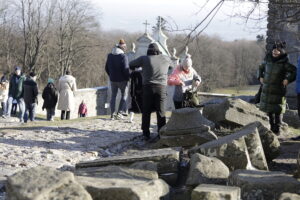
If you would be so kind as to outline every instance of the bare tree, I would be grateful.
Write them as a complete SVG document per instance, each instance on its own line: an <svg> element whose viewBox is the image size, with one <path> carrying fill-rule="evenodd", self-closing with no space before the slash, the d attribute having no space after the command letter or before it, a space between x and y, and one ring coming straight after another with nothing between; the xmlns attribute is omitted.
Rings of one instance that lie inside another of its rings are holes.
<svg viewBox="0 0 300 200"><path fill-rule="evenodd" d="M23 54L22 63L26 71L36 71L40 72L41 70L37 68L36 64L37 64L43 50L47 42L47 33L50 25L52 21L53 14L56 2L53 0L45 1L47 0L17 0L16 4L20 12L20 28L22 32L23 44Z"/></svg>

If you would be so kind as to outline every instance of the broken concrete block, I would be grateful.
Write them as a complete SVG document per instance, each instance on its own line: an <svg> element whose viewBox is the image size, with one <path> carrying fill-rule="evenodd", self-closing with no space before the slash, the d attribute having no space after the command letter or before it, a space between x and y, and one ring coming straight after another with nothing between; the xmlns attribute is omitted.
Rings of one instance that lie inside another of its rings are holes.
<svg viewBox="0 0 300 200"><path fill-rule="evenodd" d="M226 183L227 178L228 178L230 173L228 167L220 160L214 157L207 157L203 155L197 153L192 155L190 162L190 168L186 184L188 185L195 186L206 183L214 184L219 183Z"/></svg>
<svg viewBox="0 0 300 200"><path fill-rule="evenodd" d="M75 181L74 176L71 172L63 172L47 167L37 167L19 172L9 177L8 177L6 186L7 198L13 200L29 200L36 199L34 200L55 199L63 199L86 200L92 200L92 199L88 192L79 184Z"/></svg>
<svg viewBox="0 0 300 200"><path fill-rule="evenodd" d="M154 171L150 171L138 169L116 166L106 166L108 167L94 169L94 172L90 171L87 173L82 173L83 171L93 169L91 168L86 168L80 169L75 173L78 175L76 178L80 184L82 184L91 195L94 200L111 200L122 199L151 200L155 200L168 199L169 193L169 186L162 180L157 178L157 173L155 178L153 175Z"/></svg>
<svg viewBox="0 0 300 200"><path fill-rule="evenodd" d="M269 124L268 117L265 113L261 111L254 105L240 99L226 99L226 100L219 104L214 104L206 105L203 110L203 116L207 118L208 120L212 121L221 126L233 128L244 126L248 124L256 121L260 121L261 123L267 127L269 127Z"/></svg>
<svg viewBox="0 0 300 200"><path fill-rule="evenodd" d="M157 170L159 174L165 173L176 172L178 171L179 157L179 153L180 155L181 148L167 148L163 149L148 150L136 152L132 153L134 154L130 154L123 156L116 156L104 158L99 159L91 161L77 163L76 166L77 170L78 168L97 167L111 165L130 165L136 162L147 161L152 161L156 163L157 163Z"/></svg>
<svg viewBox="0 0 300 200"><path fill-rule="evenodd" d="M273 200L277 200L283 192L300 193L300 182L296 179L284 173L280 172L275 172L252 170L235 170L230 176L228 180L229 184L233 186L237 186L241 188L242 195L242 199L251 200L266 200L264 199Z"/></svg>
<svg viewBox="0 0 300 200"><path fill-rule="evenodd" d="M239 200L240 198L240 188L238 187L233 187L220 185L206 184L202 184L198 186L192 191L191 200L219 200L223 199L230 200Z"/></svg>
<svg viewBox="0 0 300 200"><path fill-rule="evenodd" d="M231 170L238 169L253 169L253 167L259 169L268 169L268 166L265 157L263 149L258 132L256 127L247 127L235 133L204 144L193 148L189 152L190 155L197 152L205 155L211 157L216 157L224 162Z"/></svg>
<svg viewBox="0 0 300 200"><path fill-rule="evenodd" d="M257 127L261 140L263 147L266 159L269 162L279 156L280 152L280 143L277 136L269 129L260 122L255 122L246 126L245 128L248 127Z"/></svg>

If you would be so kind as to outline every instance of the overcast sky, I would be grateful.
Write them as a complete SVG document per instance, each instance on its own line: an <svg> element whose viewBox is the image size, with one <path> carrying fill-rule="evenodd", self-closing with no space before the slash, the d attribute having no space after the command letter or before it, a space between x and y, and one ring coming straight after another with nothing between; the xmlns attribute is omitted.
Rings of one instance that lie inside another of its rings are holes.
<svg viewBox="0 0 300 200"><path fill-rule="evenodd" d="M204 18L207 14L220 0L209 0L210 3L203 8L206 0L90 0L95 6L95 8L100 9L102 14L100 20L101 25L104 30L122 29L128 32L144 32L145 28L143 24L146 20L153 26L156 22L155 20L157 16L161 16L171 22L174 21L178 25L179 29L183 29L191 27ZM257 26L254 22L250 22L246 25L244 21L240 19L230 17L230 15L240 12L246 12L251 5L247 4L237 5L237 3L228 2L223 5L213 20L205 31L206 34L211 35L217 35L224 40L232 41L236 39L246 39L255 40L256 35L261 34L265 35L266 29L258 29L252 28ZM265 27L266 23L264 19L259 25L261 27Z"/></svg>

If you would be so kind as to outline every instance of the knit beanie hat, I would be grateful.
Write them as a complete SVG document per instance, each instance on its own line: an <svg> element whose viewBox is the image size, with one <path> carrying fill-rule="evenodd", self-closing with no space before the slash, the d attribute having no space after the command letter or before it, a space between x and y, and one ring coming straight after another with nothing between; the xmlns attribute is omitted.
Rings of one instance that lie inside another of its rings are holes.
<svg viewBox="0 0 300 200"><path fill-rule="evenodd" d="M126 47L126 44L124 39L120 39L118 45L120 47Z"/></svg>
<svg viewBox="0 0 300 200"><path fill-rule="evenodd" d="M192 65L192 61L190 53L189 55L188 53L184 59L183 58L182 65L184 67L191 67Z"/></svg>
<svg viewBox="0 0 300 200"><path fill-rule="evenodd" d="M282 49L286 48L286 42L284 41L275 41L273 45L272 49Z"/></svg>
<svg viewBox="0 0 300 200"><path fill-rule="evenodd" d="M54 83L54 79L50 78L48 78L48 83Z"/></svg>

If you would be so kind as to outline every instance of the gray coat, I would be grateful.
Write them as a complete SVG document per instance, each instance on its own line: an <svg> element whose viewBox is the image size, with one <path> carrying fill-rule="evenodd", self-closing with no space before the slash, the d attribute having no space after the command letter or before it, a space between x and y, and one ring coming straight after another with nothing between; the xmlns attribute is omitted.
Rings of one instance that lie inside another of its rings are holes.
<svg viewBox="0 0 300 200"><path fill-rule="evenodd" d="M171 62L170 58L164 55L151 55L149 56L142 56L130 62L130 68L132 69L140 67L142 67L142 77L143 85L152 84L167 85L167 76L168 70L171 64Z"/></svg>

